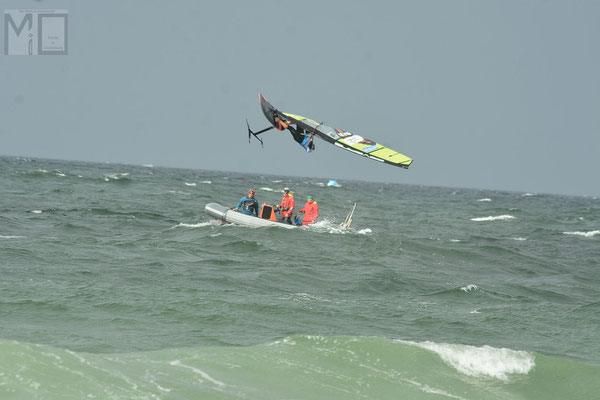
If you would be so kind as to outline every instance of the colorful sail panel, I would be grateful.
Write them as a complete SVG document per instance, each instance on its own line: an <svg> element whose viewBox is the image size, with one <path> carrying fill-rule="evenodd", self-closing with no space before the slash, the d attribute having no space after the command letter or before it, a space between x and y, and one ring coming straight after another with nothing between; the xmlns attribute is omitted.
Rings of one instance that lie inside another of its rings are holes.
<svg viewBox="0 0 600 400"><path fill-rule="evenodd" d="M308 132L313 132L321 138L339 147L359 155L392 165L404 168L408 168L412 162L412 158L404 155L381 144L352 133L320 124L310 118L288 113L281 113L287 119L303 128Z"/></svg>
<svg viewBox="0 0 600 400"><path fill-rule="evenodd" d="M259 93L259 99L263 113L270 122L274 125L274 117L278 116L304 129L305 132L312 133L324 140L346 150L362 156L388 164L404 168L408 168L413 161L410 157L404 155L381 144L352 133L328 126L306 117L294 114L279 111L269 103L263 95Z"/></svg>

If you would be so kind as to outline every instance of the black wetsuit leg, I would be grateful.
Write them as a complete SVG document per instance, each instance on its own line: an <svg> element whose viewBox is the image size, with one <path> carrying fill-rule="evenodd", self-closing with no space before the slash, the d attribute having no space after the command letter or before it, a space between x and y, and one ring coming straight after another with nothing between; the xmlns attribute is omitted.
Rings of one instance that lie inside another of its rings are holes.
<svg viewBox="0 0 600 400"><path fill-rule="evenodd" d="M295 141L299 143L301 145L304 139L303 129L301 128L296 129L291 126L288 126L287 130L288 129L292 135Z"/></svg>

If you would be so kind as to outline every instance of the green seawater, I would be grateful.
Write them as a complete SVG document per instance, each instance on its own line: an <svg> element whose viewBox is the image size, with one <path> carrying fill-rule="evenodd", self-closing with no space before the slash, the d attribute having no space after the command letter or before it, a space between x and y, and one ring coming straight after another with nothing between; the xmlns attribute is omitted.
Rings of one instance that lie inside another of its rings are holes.
<svg viewBox="0 0 600 400"><path fill-rule="evenodd" d="M593 399L600 398L600 198L345 181L337 188L325 186L328 179L272 176L140 166L0 157L0 399ZM207 218L203 206L212 202L233 206L252 186L260 203L278 204L283 186L290 186L300 206L309 193L317 199L322 214L317 225L296 230L219 225ZM354 202L358 203L351 229L338 227Z"/></svg>

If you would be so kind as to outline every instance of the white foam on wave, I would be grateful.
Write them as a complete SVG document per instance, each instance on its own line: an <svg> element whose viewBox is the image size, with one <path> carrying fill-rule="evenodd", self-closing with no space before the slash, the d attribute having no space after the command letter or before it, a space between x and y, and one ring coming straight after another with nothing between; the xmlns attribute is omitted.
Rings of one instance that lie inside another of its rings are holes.
<svg viewBox="0 0 600 400"><path fill-rule="evenodd" d="M489 198L483 198L476 201L480 202L489 202L493 201Z"/></svg>
<svg viewBox="0 0 600 400"><path fill-rule="evenodd" d="M474 284L471 284L464 286L460 288L461 291L468 292L474 291L479 289L480 288L476 285Z"/></svg>
<svg viewBox="0 0 600 400"><path fill-rule="evenodd" d="M519 241L526 241L527 239L528 238L518 237L515 237L511 238L512 240Z"/></svg>
<svg viewBox="0 0 600 400"><path fill-rule="evenodd" d="M430 386L411 379L401 379L404 381L413 385L424 392L442 396L442 398L450 398L460 400L468 400L460 396L452 394L440 389L436 388Z"/></svg>
<svg viewBox="0 0 600 400"><path fill-rule="evenodd" d="M347 229L343 227L337 223L331 220L327 219L322 219L313 224L308 226L309 229L324 232L335 234L356 234L367 235L372 233L372 230L369 228L365 228L358 230L351 228Z"/></svg>
<svg viewBox="0 0 600 400"><path fill-rule="evenodd" d="M507 381L511 375L525 375L531 371L535 365L535 359L533 355L524 351L520 351L504 348L496 348L485 345L481 347L457 344L440 344L432 342L422 342L418 343L410 342L403 342L434 352L446 363L465 375L477 377L489 377Z"/></svg>
<svg viewBox="0 0 600 400"><path fill-rule="evenodd" d="M29 212L36 214L41 214L42 212L42 210L33 210Z"/></svg>
<svg viewBox="0 0 600 400"><path fill-rule="evenodd" d="M486 221L507 220L509 219L513 219L516 217L509 215L502 215L498 216L493 216L483 217L471 218L471 221L479 222Z"/></svg>
<svg viewBox="0 0 600 400"><path fill-rule="evenodd" d="M206 181L202 181L201 183L206 184L212 184L212 181L208 180L204 180Z"/></svg>
<svg viewBox="0 0 600 400"><path fill-rule="evenodd" d="M196 183L194 182L191 183L185 182L183 183L187 186L194 187L196 186Z"/></svg>
<svg viewBox="0 0 600 400"><path fill-rule="evenodd" d="M200 223L193 224L185 223L180 223L177 225L172 228L182 227L195 228L210 226L214 224L211 222L202 222Z"/></svg>
<svg viewBox="0 0 600 400"><path fill-rule="evenodd" d="M597 235L600 235L600 230L593 230L595 231L581 232L583 231L567 232L563 232L564 235L571 235L584 237L588 238L593 237Z"/></svg>
<svg viewBox="0 0 600 400"><path fill-rule="evenodd" d="M154 166L151 164L144 164L141 166L149 168L153 168Z"/></svg>
<svg viewBox="0 0 600 400"><path fill-rule="evenodd" d="M226 384L212 377L207 373L201 369L183 364L180 360L175 360L168 363L172 366L180 367L191 370L193 372L198 375L203 379L221 387L226 386Z"/></svg>
<svg viewBox="0 0 600 400"><path fill-rule="evenodd" d="M104 176L104 181L117 180L121 179L117 176L117 174L109 174Z"/></svg>
<svg viewBox="0 0 600 400"><path fill-rule="evenodd" d="M267 187L262 187L258 189L262 191L273 192L274 190L274 189Z"/></svg>
<svg viewBox="0 0 600 400"><path fill-rule="evenodd" d="M8 235L0 235L0 239L16 239L25 238L24 236Z"/></svg>
<svg viewBox="0 0 600 400"><path fill-rule="evenodd" d="M187 195L191 195L191 194L186 192L180 191L169 190L168 192L172 194Z"/></svg>

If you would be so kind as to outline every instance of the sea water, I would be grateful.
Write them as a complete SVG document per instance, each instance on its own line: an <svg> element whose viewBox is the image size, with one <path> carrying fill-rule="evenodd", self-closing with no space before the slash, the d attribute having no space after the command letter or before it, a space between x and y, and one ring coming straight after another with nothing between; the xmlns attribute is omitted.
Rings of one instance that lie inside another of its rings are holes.
<svg viewBox="0 0 600 400"><path fill-rule="evenodd" d="M240 174L228 172L0 157L0 399L600 399L600 198L346 181L339 187L326 187L328 179ZM253 187L260 203L279 204L285 185L294 191L298 207L310 193L318 201L321 215L316 225L296 230L219 225L205 216L204 205L213 201L232 207ZM356 201L354 221L348 231L338 226Z"/></svg>

